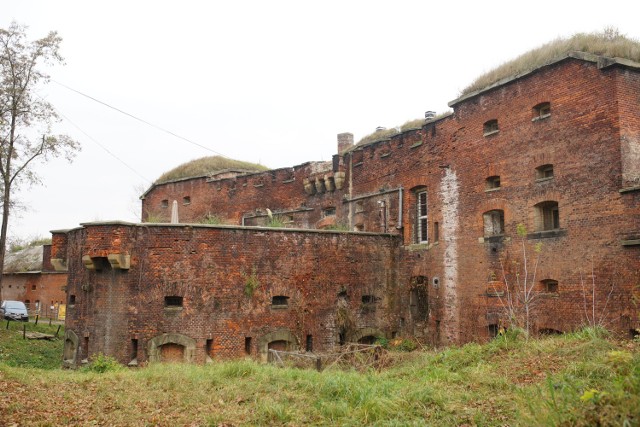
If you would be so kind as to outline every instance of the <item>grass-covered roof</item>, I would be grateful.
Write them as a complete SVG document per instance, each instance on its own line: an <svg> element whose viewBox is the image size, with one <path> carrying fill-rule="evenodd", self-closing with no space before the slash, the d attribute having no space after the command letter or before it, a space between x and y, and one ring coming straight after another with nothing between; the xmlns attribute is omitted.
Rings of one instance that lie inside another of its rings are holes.
<svg viewBox="0 0 640 427"><path fill-rule="evenodd" d="M355 145L357 147L373 143L387 139L404 132L414 129L419 129L428 121L436 121L445 117L452 113L448 111L443 113L438 114L432 119L427 120L423 118L420 118L406 121L403 125L387 129L381 129L365 136L358 141Z"/></svg>
<svg viewBox="0 0 640 427"><path fill-rule="evenodd" d="M241 170L251 172L258 172L270 169L259 164L235 160L220 156L209 156L184 163L167 172L164 173L156 180L156 184L192 177L208 176L224 170L230 169Z"/></svg>
<svg viewBox="0 0 640 427"><path fill-rule="evenodd" d="M463 95L482 90L504 79L526 73L562 58L571 52L584 52L613 58L617 57L640 62L640 42L621 34L614 28L608 28L601 32L587 33L579 33L567 38L558 38L503 64L479 77L460 93Z"/></svg>

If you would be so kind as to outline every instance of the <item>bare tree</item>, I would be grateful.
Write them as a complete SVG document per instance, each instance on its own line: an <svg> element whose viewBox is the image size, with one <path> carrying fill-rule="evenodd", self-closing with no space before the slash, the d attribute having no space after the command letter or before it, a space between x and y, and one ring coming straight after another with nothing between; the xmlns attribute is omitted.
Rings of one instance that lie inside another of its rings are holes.
<svg viewBox="0 0 640 427"><path fill-rule="evenodd" d="M52 105L39 97L36 92L38 85L49 81L49 77L38 66L64 63L59 51L61 39L56 32L51 32L44 38L33 41L26 41L25 27L14 22L6 29L0 29L0 183L2 194L2 219L0 231L0 267L4 264L9 216L12 205L12 192L22 183L33 183L39 180L33 168L36 160L45 161L50 158L63 156L70 160L79 148L79 144L66 135L50 136L51 124L59 119ZM0 300L2 297L2 277L0 273Z"/></svg>
<svg viewBox="0 0 640 427"><path fill-rule="evenodd" d="M523 328L529 337L530 332L532 311L534 307L537 297L536 286L536 277L542 245L539 243L533 246L533 256L528 249L526 243L527 230L523 224L517 224L517 232L520 242L522 262L513 261L513 274L508 274L508 267L502 259L500 262L504 284L504 297L497 292L500 302L506 313L509 319L510 324Z"/></svg>
<svg viewBox="0 0 640 427"><path fill-rule="evenodd" d="M610 299L614 291L615 284L612 280L610 287L604 302L601 301L601 307L598 307L598 298L596 290L597 288L595 270L592 256L591 263L591 280L588 285L582 270L580 273L580 281L582 289L583 297L584 315L586 324L590 327L595 328L599 327L604 328L606 327L608 314L607 307Z"/></svg>

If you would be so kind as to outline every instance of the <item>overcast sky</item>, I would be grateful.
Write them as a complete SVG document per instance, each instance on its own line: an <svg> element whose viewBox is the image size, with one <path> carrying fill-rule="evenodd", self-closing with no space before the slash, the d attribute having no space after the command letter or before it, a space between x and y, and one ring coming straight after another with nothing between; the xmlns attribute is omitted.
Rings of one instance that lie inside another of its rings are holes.
<svg viewBox="0 0 640 427"><path fill-rule="evenodd" d="M559 36L596 31L612 25L631 38L640 39L639 3L632 1L455 1L242 1L61 1L3 1L0 27L7 28L12 20L28 26L29 39L41 38L54 29L63 37L62 51L67 64L51 69L52 82L38 91L65 117L53 133L66 133L81 143L82 151L71 164L59 159L37 167L43 184L24 189L16 195L25 209L10 219L10 235L23 237L48 236L49 230L72 228L83 222L117 219L136 222L140 219L140 194L162 173L189 160L215 154L258 163L274 168L292 166L312 160L329 160L336 151L336 134L351 131L357 140L381 126L392 127L423 116L426 110L448 111L447 104L481 73ZM154 128L68 89L69 87L200 145L206 149Z"/></svg>

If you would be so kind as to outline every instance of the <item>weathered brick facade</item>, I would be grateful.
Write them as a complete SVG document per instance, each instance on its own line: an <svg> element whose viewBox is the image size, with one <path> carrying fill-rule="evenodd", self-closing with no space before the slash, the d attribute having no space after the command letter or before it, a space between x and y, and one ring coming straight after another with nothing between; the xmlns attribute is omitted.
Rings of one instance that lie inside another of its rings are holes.
<svg viewBox="0 0 640 427"><path fill-rule="evenodd" d="M36 250L42 257L32 265L26 265L20 268L5 265L2 284L3 290L2 294L5 300L17 300L25 303L31 316L37 314L48 317L57 317L59 305L65 304L67 277L66 272L58 272L50 262L51 256L51 245L45 245L41 247L29 248L27 250ZM20 253L9 256L13 262L20 263Z"/></svg>
<svg viewBox="0 0 640 427"><path fill-rule="evenodd" d="M505 324L506 285L523 278L526 253L529 281L534 287L529 326L533 332L569 331L587 323L592 313L611 330L627 335L640 326L633 298L640 285L640 64L574 53L561 60L452 102L453 112L385 140L353 147L350 134L339 134L339 153L330 161L247 175L229 173L153 185L143 196L143 219L169 219L172 201L178 200L180 223L198 223L213 216L228 226L97 223L54 236L54 252L69 265L69 297L75 297L75 307L67 311L68 359L76 361L98 351L115 355L123 362L170 358L173 353L198 361L210 357L236 357L251 351L264 353L270 344L305 348L308 336L314 350L330 350L340 342L379 334L409 336L437 345L488 338ZM243 227L268 224L271 215L280 218L290 230ZM182 307L165 307L164 297L181 297ZM259 284L251 295L244 294L246 285L253 280Z"/></svg>

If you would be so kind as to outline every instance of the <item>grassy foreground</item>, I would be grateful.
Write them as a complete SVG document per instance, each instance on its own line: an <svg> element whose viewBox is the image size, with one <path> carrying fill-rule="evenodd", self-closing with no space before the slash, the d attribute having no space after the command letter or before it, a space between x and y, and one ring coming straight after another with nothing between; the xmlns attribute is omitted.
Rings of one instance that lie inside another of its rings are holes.
<svg viewBox="0 0 640 427"><path fill-rule="evenodd" d="M240 426L245 425L500 425L640 425L640 344L636 342L614 342L588 330L580 333L527 341L511 337L498 339L486 345L471 344L442 351L398 353L392 365L381 372L310 371L261 365L249 360L213 363L207 366L190 366L178 364L159 364L140 369L115 368L104 359L92 369L76 371L50 370L9 366L6 360L0 364L0 419L3 425L164 425Z"/></svg>

